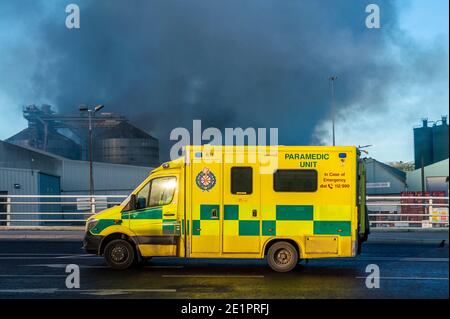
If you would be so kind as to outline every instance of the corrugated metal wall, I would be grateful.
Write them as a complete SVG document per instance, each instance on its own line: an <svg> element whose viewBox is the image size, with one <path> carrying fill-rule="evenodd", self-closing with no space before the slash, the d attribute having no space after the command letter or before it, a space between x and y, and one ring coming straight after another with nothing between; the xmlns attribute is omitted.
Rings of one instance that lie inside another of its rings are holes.
<svg viewBox="0 0 450 319"><path fill-rule="evenodd" d="M428 177L445 177L449 176L449 159L448 159L435 163L424 168L425 179ZM418 169L411 172L407 172L407 182L409 191L421 191L422 187L421 178L421 169ZM433 190L447 191L448 184L444 185L443 189L435 189Z"/></svg>
<svg viewBox="0 0 450 319"><path fill-rule="evenodd" d="M402 192L406 190L406 186L405 182L401 180L390 171L373 159L366 160L366 183L389 183L390 186L385 188L370 188L368 184L367 189L367 195L398 195Z"/></svg>
<svg viewBox="0 0 450 319"><path fill-rule="evenodd" d="M133 166L93 162L94 178L94 185L95 195L127 195L139 184L147 177L152 169L139 166ZM61 176L61 194L66 195L85 195L89 194L89 162L65 160L63 162ZM108 198L109 205L114 205L123 200L119 198ZM63 208L66 211L77 211L77 206L64 205ZM97 207L99 209L103 209L107 206Z"/></svg>
<svg viewBox="0 0 450 319"><path fill-rule="evenodd" d="M0 191L5 191L9 194L22 195L57 194L68 195L89 195L89 162L72 160L26 149L0 141ZM105 163L94 162L94 181L95 195L128 195L142 180L146 178L151 170L150 167L135 166ZM54 212L58 211L71 212L79 212L76 205L71 204L52 206L40 203L37 199L38 204L32 205L13 205L13 212ZM37 215L13 215L13 226L24 225L17 219L39 219ZM58 218L62 216L49 214L41 216L45 219ZM78 200L70 198L61 200L65 202L74 202ZM109 199L108 203L120 202L120 199ZM38 222L27 222L27 225L38 225ZM23 199L19 201L36 201L36 199ZM72 214L71 219L83 218L81 216L76 217ZM19 184L20 188L14 188L14 184ZM4 214L0 214L0 219L4 218Z"/></svg>
<svg viewBox="0 0 450 319"><path fill-rule="evenodd" d="M39 195L60 195L60 177L58 176L51 175L40 172L38 178L39 191ZM62 201L58 198L41 198L39 202L43 203L39 205L39 212L44 213L56 213L62 211L62 205L54 205L53 203ZM56 215L52 214L44 214L40 215L40 220L49 220L62 219L64 215L60 214ZM41 224L52 226L57 225L57 223L52 221L50 222L45 221ZM51 202L52 204L44 204L46 202Z"/></svg>
<svg viewBox="0 0 450 319"><path fill-rule="evenodd" d="M151 168L136 166L122 165L94 162L93 168L94 174L94 187L96 195L106 195L127 194L137 186L141 181L147 177L150 172ZM62 181L61 190L63 194L89 194L89 162L64 160L62 165L61 180Z"/></svg>
<svg viewBox="0 0 450 319"><path fill-rule="evenodd" d="M38 194L39 190L38 187L38 171L32 170L12 168L0 168L0 191L6 191L10 195L21 195ZM12 206L12 211L24 213L27 212L35 212L39 210L39 205L33 205L16 205ZM36 219L32 215L27 214L23 215L13 215L11 219L11 226L19 226L24 224L18 220L31 219ZM29 201L31 200L19 199L21 200L15 199L15 201ZM38 225L38 223L25 223L28 225ZM18 188L14 186L18 184Z"/></svg>
<svg viewBox="0 0 450 319"><path fill-rule="evenodd" d="M61 163L61 159L42 152L38 152L18 146L5 142L0 140L0 167L7 168L15 168L39 171L49 174L58 175L57 171Z"/></svg>
<svg viewBox="0 0 450 319"><path fill-rule="evenodd" d="M61 177L61 194L81 194L85 195L89 194L89 162L65 159L61 157L56 157L20 147L0 141L0 167L6 168L7 170L16 168L28 171L34 171ZM94 184L97 195L106 195L127 194L139 184L150 173L151 167L136 166L94 162ZM28 195L34 194L38 194L38 188L29 189Z"/></svg>

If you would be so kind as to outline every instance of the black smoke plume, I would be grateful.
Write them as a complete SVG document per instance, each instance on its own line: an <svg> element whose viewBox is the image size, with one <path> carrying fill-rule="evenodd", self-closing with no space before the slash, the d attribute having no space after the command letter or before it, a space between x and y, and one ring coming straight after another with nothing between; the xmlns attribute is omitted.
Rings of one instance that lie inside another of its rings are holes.
<svg viewBox="0 0 450 319"><path fill-rule="evenodd" d="M398 26L398 10L392 1L376 1L381 10L381 29L367 29L365 25L367 1L353 0L340 1L294 0L144 0L73 1L81 8L81 28L69 30L65 26L67 1L24 1L1 1L2 12L24 21L33 36L17 46L16 50L33 50L29 61L14 61L19 64L33 66L32 76L21 80L31 82L36 99L28 103L51 103L62 113L74 113L80 104L104 104L107 110L128 116L133 123L160 139L162 159L166 159L171 145L169 134L174 127L191 128L193 119L201 119L204 127L278 127L280 144L307 144L313 142L313 133L317 123L330 118L329 75L338 75L336 86L336 105L341 111L350 105L360 105L361 112L380 106L393 86L413 72L416 79L425 81L436 72L433 65L425 62L434 49L418 50ZM16 52L11 50L1 53L13 61ZM397 47L396 56L389 51L393 44Z"/></svg>

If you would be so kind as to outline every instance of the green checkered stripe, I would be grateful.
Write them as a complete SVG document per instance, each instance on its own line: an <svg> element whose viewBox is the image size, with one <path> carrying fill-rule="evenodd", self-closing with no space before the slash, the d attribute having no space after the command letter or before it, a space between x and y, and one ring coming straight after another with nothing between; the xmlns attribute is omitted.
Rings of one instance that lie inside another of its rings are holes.
<svg viewBox="0 0 450 319"><path fill-rule="evenodd" d="M227 221L234 220L238 221L238 236L260 236L260 221L256 220L243 220L239 219L239 205L224 205L224 220Z"/></svg>
<svg viewBox="0 0 450 319"><path fill-rule="evenodd" d="M163 235L175 235L179 236L180 234L181 229L180 224L178 221L172 219L170 220L163 220L162 227Z"/></svg>
<svg viewBox="0 0 450 319"><path fill-rule="evenodd" d="M260 226L260 221L250 220L239 220L239 205L224 205L224 220L237 220L239 224L239 236L258 236L262 234L264 236L277 236L277 222L286 221L309 221L313 223L314 234L321 235L330 235L351 236L351 221L318 221L314 220L314 205L276 205L276 220L262 220ZM211 209L217 209L217 220L220 220L220 215L219 205L200 205L200 220L192 220L192 235L200 235L199 229L201 224L201 220L211 220Z"/></svg>
<svg viewBox="0 0 450 319"><path fill-rule="evenodd" d="M200 220L196 219L192 220L192 235L196 236L200 235L201 223L202 220L207 221L215 221L219 222L220 220L220 206L215 204L201 204L200 207ZM213 218L213 213L214 209L216 213L215 214Z"/></svg>

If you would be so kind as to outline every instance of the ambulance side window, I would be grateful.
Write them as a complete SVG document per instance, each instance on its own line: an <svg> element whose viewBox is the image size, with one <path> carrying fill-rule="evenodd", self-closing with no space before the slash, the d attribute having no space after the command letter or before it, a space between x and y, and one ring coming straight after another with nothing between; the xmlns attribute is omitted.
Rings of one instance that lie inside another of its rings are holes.
<svg viewBox="0 0 450 319"><path fill-rule="evenodd" d="M273 178L273 188L275 192L313 192L317 191L318 178L316 170L292 169L283 169L275 171Z"/></svg>
<svg viewBox="0 0 450 319"><path fill-rule="evenodd" d="M252 167L231 167L231 194L246 195L252 194L253 188L253 180Z"/></svg>
<svg viewBox="0 0 450 319"><path fill-rule="evenodd" d="M172 176L173 177L166 177L156 178L152 180L143 187L136 196L136 210L143 209L148 207L161 206L166 205L171 203L174 195L177 184L176 177Z"/></svg>
<svg viewBox="0 0 450 319"><path fill-rule="evenodd" d="M150 183L147 183L139 192L136 197L136 209L142 209L147 207L148 200L149 194L149 189Z"/></svg>
<svg viewBox="0 0 450 319"><path fill-rule="evenodd" d="M161 206L170 204L172 202L177 184L176 177L172 176L173 177L167 177L157 178L151 181L150 194L148 202L147 207Z"/></svg>

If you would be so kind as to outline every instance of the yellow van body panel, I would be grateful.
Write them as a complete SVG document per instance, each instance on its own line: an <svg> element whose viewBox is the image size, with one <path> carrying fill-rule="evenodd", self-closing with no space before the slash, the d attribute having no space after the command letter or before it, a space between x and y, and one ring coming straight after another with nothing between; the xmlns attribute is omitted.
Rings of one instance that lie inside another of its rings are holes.
<svg viewBox="0 0 450 319"><path fill-rule="evenodd" d="M173 256L195 258L261 258L265 256L269 244L274 240L286 240L295 244L299 251L300 258L355 257L358 225L357 167L359 158L357 148L352 146L284 146L259 148L248 146L190 146L185 149L185 157L165 164L153 171L132 193L136 195L149 183L158 178L171 177L176 179L177 187L169 204L147 208L139 211L126 211L126 202L93 217L108 220L110 225L95 234L105 236L118 232L134 238L142 256ZM251 192L233 192L233 172L240 170L251 173ZM289 182L289 175L294 171L302 171L309 176L304 182L309 191L295 191L283 190ZM120 225L111 223L117 219L121 220ZM281 184L282 179L286 185Z"/></svg>

